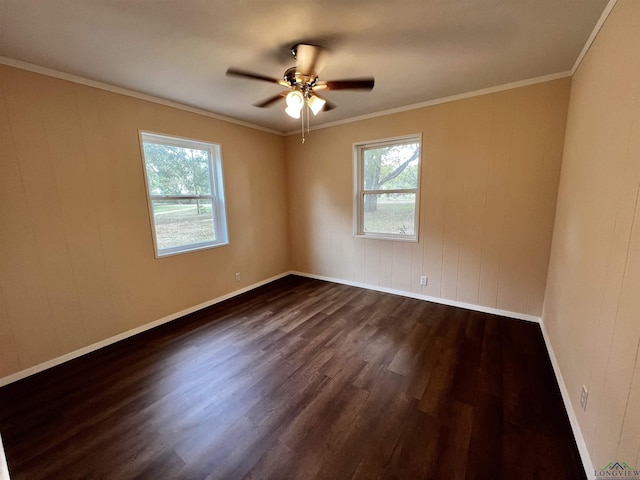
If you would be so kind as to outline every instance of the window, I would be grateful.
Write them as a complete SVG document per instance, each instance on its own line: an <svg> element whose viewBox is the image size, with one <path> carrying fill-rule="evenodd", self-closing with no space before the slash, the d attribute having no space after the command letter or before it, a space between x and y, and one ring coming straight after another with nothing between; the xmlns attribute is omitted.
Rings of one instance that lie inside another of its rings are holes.
<svg viewBox="0 0 640 480"><path fill-rule="evenodd" d="M220 145L156 134L141 132L141 144L145 169L149 208L152 222L155 251L158 257L228 244L220 149Z"/></svg>
<svg viewBox="0 0 640 480"><path fill-rule="evenodd" d="M418 242L418 218L420 174L421 134L392 139L354 144L355 198L355 236L360 237L410 241Z"/></svg>

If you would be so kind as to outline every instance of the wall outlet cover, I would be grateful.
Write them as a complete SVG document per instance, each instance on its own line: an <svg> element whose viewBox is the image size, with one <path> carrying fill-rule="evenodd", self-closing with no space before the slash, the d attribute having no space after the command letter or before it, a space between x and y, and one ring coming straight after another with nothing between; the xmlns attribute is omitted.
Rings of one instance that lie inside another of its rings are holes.
<svg viewBox="0 0 640 480"><path fill-rule="evenodd" d="M586 386L583 385L582 387L580 399L580 404L583 411L586 411L588 395L588 391L586 387Z"/></svg>

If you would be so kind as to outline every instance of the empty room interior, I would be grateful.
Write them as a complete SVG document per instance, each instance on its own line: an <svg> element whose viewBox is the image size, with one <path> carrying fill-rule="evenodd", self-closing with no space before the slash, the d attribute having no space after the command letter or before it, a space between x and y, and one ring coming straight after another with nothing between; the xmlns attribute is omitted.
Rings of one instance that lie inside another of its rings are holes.
<svg viewBox="0 0 640 480"><path fill-rule="evenodd" d="M0 479L592 479L640 476L640 0L269 1L0 1Z"/></svg>

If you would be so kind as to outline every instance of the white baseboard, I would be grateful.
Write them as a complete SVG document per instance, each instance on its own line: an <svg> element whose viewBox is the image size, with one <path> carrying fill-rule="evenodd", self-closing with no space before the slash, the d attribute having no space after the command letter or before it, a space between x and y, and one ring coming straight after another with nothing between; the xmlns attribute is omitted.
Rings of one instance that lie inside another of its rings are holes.
<svg viewBox="0 0 640 480"><path fill-rule="evenodd" d="M295 271L291 271L290 274L364 288L442 304L496 315L539 323L547 350L552 364L554 373L561 392L562 398L570 423L586 475L589 480L595 479L595 471L583 436L565 383L543 321L540 317L477 305L429 296L356 282L318 275Z"/></svg>
<svg viewBox="0 0 640 480"><path fill-rule="evenodd" d="M540 317L461 302L409 292L335 278L317 275L296 271L288 271L192 307L183 310L141 326L47 361L20 371L0 379L0 387L4 386L99 349L174 320L188 314L210 306L241 294L291 274L388 293L442 304L512 318L540 323Z"/></svg>
<svg viewBox="0 0 640 480"><path fill-rule="evenodd" d="M585 440L580 428L576 414L572 404L570 395L563 378L562 373L545 326L544 321L540 322L541 329L545 343L561 393L564 404L566 410L581 459L586 475L589 480L595 479L595 472Z"/></svg>
<svg viewBox="0 0 640 480"><path fill-rule="evenodd" d="M2 438L0 436L0 480L10 480L7 462L2 442Z"/></svg>
<svg viewBox="0 0 640 480"><path fill-rule="evenodd" d="M595 478L595 471L583 436L565 383L551 343L544 324L540 317L483 306L435 297L399 290L297 271L288 271L216 298L130 330L48 361L0 379L0 387L14 382L117 342L182 317L186 315L229 299L289 275L295 275L383 292L486 313L539 323L545 343L568 416L573 433L586 474L590 480ZM8 470L4 469L2 463L4 456L0 437L0 480L9 479Z"/></svg>
<svg viewBox="0 0 640 480"><path fill-rule="evenodd" d="M330 277L312 274L296 271L291 271L290 274L352 286L358 287L381 292L395 294L401 296L418 299L450 306L506 317L538 323L542 322L540 317L522 313L503 310L480 305L472 304L436 297L383 287Z"/></svg>
<svg viewBox="0 0 640 480"><path fill-rule="evenodd" d="M290 274L290 272L285 272L213 299L192 307L183 310L125 332L116 335L98 342L31 367L0 379L0 387L4 386L40 372L99 349L179 318L186 315L229 299L284 277Z"/></svg>

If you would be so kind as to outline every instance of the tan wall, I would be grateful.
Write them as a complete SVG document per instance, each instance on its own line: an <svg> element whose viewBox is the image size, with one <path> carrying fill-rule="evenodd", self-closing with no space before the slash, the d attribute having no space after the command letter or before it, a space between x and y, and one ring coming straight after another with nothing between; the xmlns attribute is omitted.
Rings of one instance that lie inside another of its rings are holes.
<svg viewBox="0 0 640 480"><path fill-rule="evenodd" d="M314 131L310 132L304 146L297 134L286 138L287 171L289 188L289 219L293 269L299 271L538 316L542 310L570 86L568 78ZM354 238L352 225L353 209L352 143L422 132L423 140L419 244ZM427 275L430 281L425 288L419 285L419 275Z"/></svg>
<svg viewBox="0 0 640 480"><path fill-rule="evenodd" d="M289 269L287 234L283 137L176 109L0 65L0 378L158 319L283 272ZM141 129L220 143L222 150L231 245L155 260L138 137ZM242 273L242 281L235 283L234 272Z"/></svg>
<svg viewBox="0 0 640 480"><path fill-rule="evenodd" d="M619 0L573 79L562 171L543 319L546 326L595 468L600 468L614 460L624 461L633 467L640 465L640 131L640 2L633 0ZM578 404L583 383L589 390L587 411L583 412Z"/></svg>

